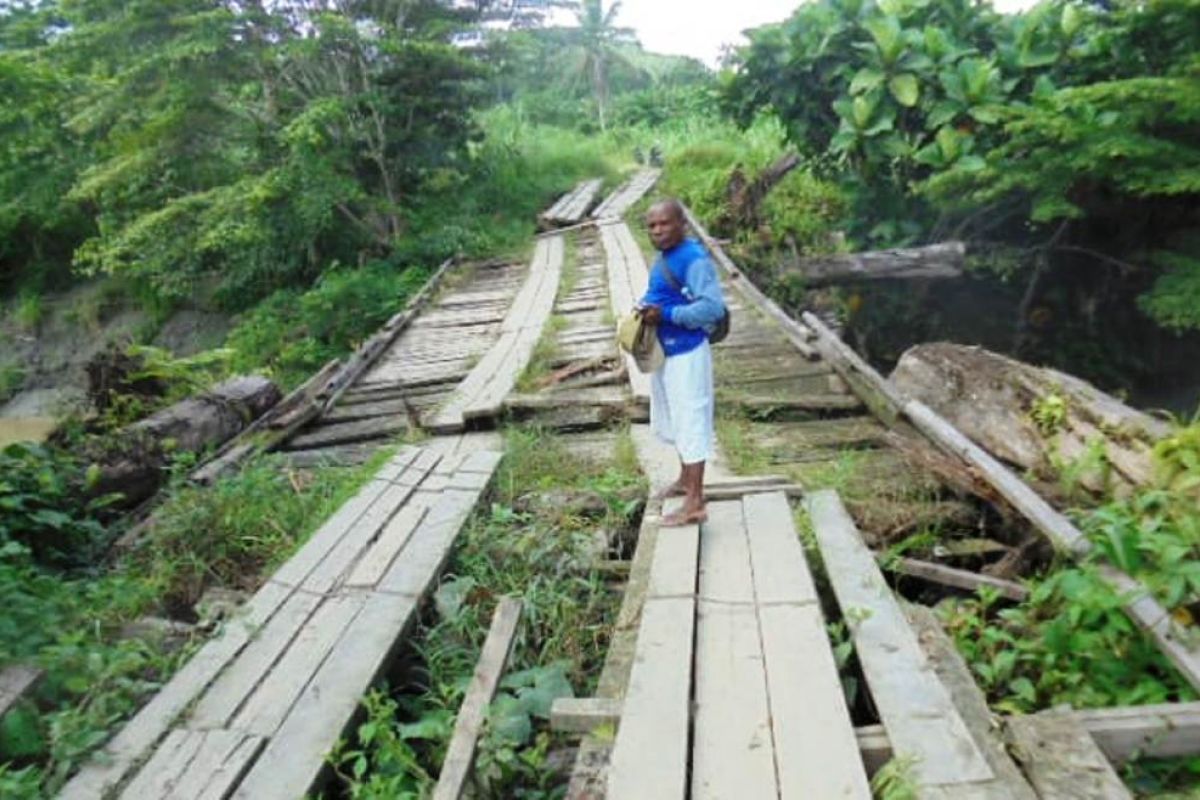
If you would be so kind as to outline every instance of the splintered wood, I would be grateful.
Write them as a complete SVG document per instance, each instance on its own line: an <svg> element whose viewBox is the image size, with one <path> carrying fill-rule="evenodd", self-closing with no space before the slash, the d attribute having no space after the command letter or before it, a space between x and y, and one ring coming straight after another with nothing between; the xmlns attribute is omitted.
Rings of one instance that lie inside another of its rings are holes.
<svg viewBox="0 0 1200 800"><path fill-rule="evenodd" d="M653 168L647 168L641 170L607 197L593 212L591 216L595 219L601 219L613 217L618 218L622 216L646 194L654 185L661 174L661 170Z"/></svg>
<svg viewBox="0 0 1200 800"><path fill-rule="evenodd" d="M469 418L494 417L530 360L554 305L564 260L564 242L561 235L539 240L526 280L501 324L498 336L484 355L427 425L430 430L443 433L461 431Z"/></svg>
<svg viewBox="0 0 1200 800"><path fill-rule="evenodd" d="M422 447L404 447L284 564L221 632L205 646L173 678L62 791L63 798L96 798L120 787L139 762L146 762L123 788L122 797L289 799L301 797L318 785L326 757L353 716L365 691L380 673L446 561L454 541L499 462L501 453L478 448L474 436L435 439Z"/></svg>

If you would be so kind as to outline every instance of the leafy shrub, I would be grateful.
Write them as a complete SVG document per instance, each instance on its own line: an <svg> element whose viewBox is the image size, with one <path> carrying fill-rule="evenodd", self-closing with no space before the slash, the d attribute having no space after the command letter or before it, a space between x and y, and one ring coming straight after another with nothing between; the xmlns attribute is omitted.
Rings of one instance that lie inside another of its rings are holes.
<svg viewBox="0 0 1200 800"><path fill-rule="evenodd" d="M40 561L60 565L87 563L104 540L105 532L100 520L102 511L110 498L89 499L87 495L88 476L75 460L59 451L32 443L16 443L0 451L0 552L18 553L27 549Z"/></svg>
<svg viewBox="0 0 1200 800"><path fill-rule="evenodd" d="M245 315L228 336L226 344L233 352L231 367L236 371L267 369L275 372L284 385L293 385L301 381L331 358L340 357L355 344L372 333L401 307L406 299L423 285L429 273L421 268L398 269L384 262L374 262L360 269L334 268L324 274L311 289L304 291L290 289L278 291Z"/></svg>

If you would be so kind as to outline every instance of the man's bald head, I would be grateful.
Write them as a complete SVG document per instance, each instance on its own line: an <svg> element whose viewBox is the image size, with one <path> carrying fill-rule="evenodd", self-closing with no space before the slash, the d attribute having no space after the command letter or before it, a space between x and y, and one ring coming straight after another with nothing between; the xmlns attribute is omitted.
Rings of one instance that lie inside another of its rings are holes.
<svg viewBox="0 0 1200 800"><path fill-rule="evenodd" d="M666 198L653 204L648 211L645 218L649 235L656 249L663 251L669 250L683 241L685 230L685 218L682 205L677 198Z"/></svg>

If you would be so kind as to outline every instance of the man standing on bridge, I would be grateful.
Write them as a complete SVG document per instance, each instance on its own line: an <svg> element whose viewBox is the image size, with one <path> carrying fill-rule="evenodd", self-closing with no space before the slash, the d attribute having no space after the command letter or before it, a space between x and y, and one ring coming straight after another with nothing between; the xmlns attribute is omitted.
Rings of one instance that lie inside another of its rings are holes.
<svg viewBox="0 0 1200 800"><path fill-rule="evenodd" d="M660 497L684 496L683 508L662 519L662 526L678 526L703 522L706 518L703 491L704 463L712 457L714 446L714 390L712 357L708 337L726 311L716 269L702 244L684 235L686 226L682 205L674 198L655 203L645 216L650 239L661 254L651 270L647 290L640 303L645 321L658 325L658 336L666 357L664 365L651 376L651 428L661 440L674 444L682 465L678 479L660 493Z"/></svg>

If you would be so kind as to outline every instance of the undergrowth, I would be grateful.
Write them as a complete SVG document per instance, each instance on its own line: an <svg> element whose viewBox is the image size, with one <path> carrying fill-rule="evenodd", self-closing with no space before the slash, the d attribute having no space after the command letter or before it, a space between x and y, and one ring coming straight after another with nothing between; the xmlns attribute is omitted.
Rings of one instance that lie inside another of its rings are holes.
<svg viewBox="0 0 1200 800"><path fill-rule="evenodd" d="M1156 448L1158 476L1154 484L1133 495L1077 514L1077 522L1096 547L1094 556L1080 565L1064 565L1040 579L1031 580L1028 601L1005 608L994 594L982 589L978 598L944 602L943 619L994 708L1011 713L1028 713L1066 703L1078 709L1194 700L1197 693L1178 675L1150 638L1143 634L1124 612L1125 598L1102 582L1096 566L1104 561L1139 577L1171 612L1174 623L1186 640L1200 635L1195 621L1200 582L1200 426L1195 423L1179 429ZM1185 776L1200 776L1200 758L1131 768L1127 780L1156 789Z"/></svg>
<svg viewBox="0 0 1200 800"><path fill-rule="evenodd" d="M613 533L637 524L644 490L628 436L622 438L613 461L600 465L576 456L565 440L533 428L510 428L506 433L506 455L493 484L489 505L478 510L461 534L458 549L434 596L435 615L414 636L418 665L406 686L395 692L376 692L366 699L367 719L334 758L344 791L352 798L414 798L426 796L438 774L457 712L475 666L497 597L506 594L522 599L524 607L516 644L481 740L474 781L475 798L544 798L561 796L564 739L547 730L550 705L556 697L589 694L600 671L618 601L592 563L605 556L601 531Z"/></svg>

